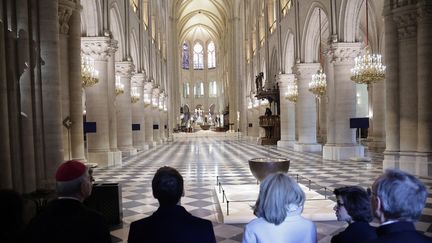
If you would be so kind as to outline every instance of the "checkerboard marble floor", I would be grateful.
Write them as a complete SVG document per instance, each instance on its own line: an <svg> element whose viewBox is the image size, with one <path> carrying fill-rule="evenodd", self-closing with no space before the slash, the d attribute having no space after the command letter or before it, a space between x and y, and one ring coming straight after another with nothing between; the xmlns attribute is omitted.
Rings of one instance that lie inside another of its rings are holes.
<svg viewBox="0 0 432 243"><path fill-rule="evenodd" d="M151 192L151 181L156 170L160 167L165 165L174 167L183 175L185 183L185 195L182 199L182 205L193 215L208 219L213 222L217 242L230 243L241 242L244 224L230 225L221 223L221 210L218 206L214 188L217 176L223 176L223 183L237 185L257 183L248 168L248 160L252 158L273 156L290 158L291 162L289 174L296 175L307 183L307 179L312 180L318 192L331 194L334 188L347 185L358 185L369 188L373 181L382 171L382 163L383 155L379 153L368 152L368 156L372 158L372 162L336 161L327 161L322 159L320 154L296 152L290 149L257 145L239 137L215 137L209 136L197 138L176 138L174 142L165 143L149 150L140 153L133 157L125 158L122 166L96 169L95 174L96 181L100 183L115 182L120 184L122 189L123 223L122 227L111 231L113 242L126 242L130 223L134 221L150 215L157 209L158 205ZM329 242L332 236L347 226L342 222L331 221L329 222L316 222L318 234L319 243ZM420 221L416 223L416 228L432 237L432 196L430 192L427 204ZM422 177L421 179L432 192L432 177ZM320 188L326 186L326 190Z"/></svg>

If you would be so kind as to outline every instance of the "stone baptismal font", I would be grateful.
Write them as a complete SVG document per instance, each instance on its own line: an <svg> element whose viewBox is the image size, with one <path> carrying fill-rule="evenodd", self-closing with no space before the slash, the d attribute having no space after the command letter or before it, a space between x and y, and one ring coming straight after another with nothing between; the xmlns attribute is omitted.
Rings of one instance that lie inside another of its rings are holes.
<svg viewBox="0 0 432 243"><path fill-rule="evenodd" d="M255 158L249 160L249 166L252 173L255 178L260 182L268 175L272 173L280 172L287 173L289 169L290 164L290 160L289 160L285 158Z"/></svg>

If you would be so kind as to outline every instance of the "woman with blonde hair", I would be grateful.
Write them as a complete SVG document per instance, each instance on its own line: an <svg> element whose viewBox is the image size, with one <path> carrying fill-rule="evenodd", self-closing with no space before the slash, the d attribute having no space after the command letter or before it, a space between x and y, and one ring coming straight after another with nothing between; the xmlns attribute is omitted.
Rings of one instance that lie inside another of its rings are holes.
<svg viewBox="0 0 432 243"><path fill-rule="evenodd" d="M258 217L246 225L242 243L253 243L257 242L266 243L312 243L316 242L316 227L312 221L306 219L301 216L305 199L305 194L297 183L285 173L276 173L268 176L262 181L258 198L255 205L254 214Z"/></svg>

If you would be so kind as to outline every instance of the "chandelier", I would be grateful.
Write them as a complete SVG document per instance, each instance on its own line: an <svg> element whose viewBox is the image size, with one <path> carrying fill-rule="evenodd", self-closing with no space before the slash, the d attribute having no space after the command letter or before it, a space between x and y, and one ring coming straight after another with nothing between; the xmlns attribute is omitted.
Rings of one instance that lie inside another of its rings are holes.
<svg viewBox="0 0 432 243"><path fill-rule="evenodd" d="M131 92L131 103L133 103L133 104L138 102L140 99L140 95L138 91L138 87L132 87Z"/></svg>
<svg viewBox="0 0 432 243"><path fill-rule="evenodd" d="M86 88L89 87L90 87L98 83L99 82L98 75L98 71L93 68L92 61L89 57L82 57L81 60L81 67L82 87Z"/></svg>
<svg viewBox="0 0 432 243"><path fill-rule="evenodd" d="M288 85L287 94L286 92L285 98L294 103L297 102L298 96L298 87L296 83L295 84L295 80L294 82Z"/></svg>
<svg viewBox="0 0 432 243"><path fill-rule="evenodd" d="M312 79L309 83L309 88L308 90L314 94L318 98L322 96L326 93L327 82L326 79L326 75L323 70L323 66L321 44L322 43L321 38L321 10L319 7L318 11L319 25L319 51L320 67L316 74L312 74Z"/></svg>
<svg viewBox="0 0 432 243"><path fill-rule="evenodd" d="M370 48L368 45L368 0L366 0L366 41L365 54L359 56L355 58L355 66L351 70L352 75L351 80L359 84L367 84L367 85L384 80L385 76L385 72L386 66L382 64L381 59L381 55L377 54L370 54Z"/></svg>
<svg viewBox="0 0 432 243"><path fill-rule="evenodd" d="M327 81L326 80L326 75L323 70L321 66L317 73L312 75L312 79L309 83L309 89L307 89L318 97L323 96L326 92Z"/></svg>
<svg viewBox="0 0 432 243"><path fill-rule="evenodd" d="M124 93L124 86L121 82L120 77L116 75L115 82L115 92L116 96L117 96Z"/></svg>

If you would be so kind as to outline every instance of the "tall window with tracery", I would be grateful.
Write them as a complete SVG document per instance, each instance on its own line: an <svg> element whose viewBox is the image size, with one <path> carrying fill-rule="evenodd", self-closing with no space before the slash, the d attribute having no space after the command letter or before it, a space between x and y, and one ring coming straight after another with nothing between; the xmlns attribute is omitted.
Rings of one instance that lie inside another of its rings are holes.
<svg viewBox="0 0 432 243"><path fill-rule="evenodd" d="M188 98L190 94L190 90L189 83L184 83L183 86L183 98Z"/></svg>
<svg viewBox="0 0 432 243"><path fill-rule="evenodd" d="M185 42L183 43L182 52L182 68L185 69L189 69L189 45Z"/></svg>
<svg viewBox="0 0 432 243"><path fill-rule="evenodd" d="M202 69L204 68L203 53L203 46L199 43L198 42L194 45L193 49L193 53L194 69Z"/></svg>
<svg viewBox="0 0 432 243"><path fill-rule="evenodd" d="M194 94L196 98L199 98L204 96L204 83L200 81L196 83L194 87Z"/></svg>
<svg viewBox="0 0 432 243"><path fill-rule="evenodd" d="M216 66L216 58L215 45L213 41L211 41L208 45L207 49L208 57L208 67L209 69L217 67Z"/></svg>
<svg viewBox="0 0 432 243"><path fill-rule="evenodd" d="M216 81L210 81L209 86L209 97L217 97L217 85Z"/></svg>

